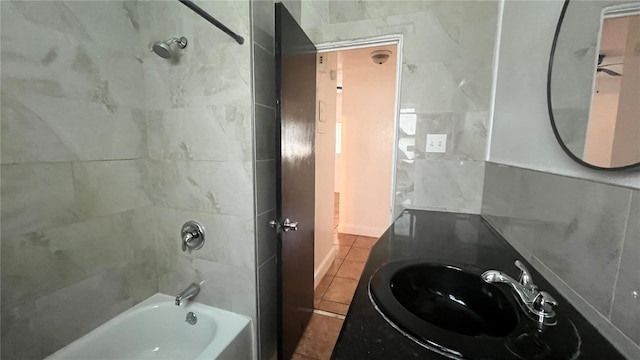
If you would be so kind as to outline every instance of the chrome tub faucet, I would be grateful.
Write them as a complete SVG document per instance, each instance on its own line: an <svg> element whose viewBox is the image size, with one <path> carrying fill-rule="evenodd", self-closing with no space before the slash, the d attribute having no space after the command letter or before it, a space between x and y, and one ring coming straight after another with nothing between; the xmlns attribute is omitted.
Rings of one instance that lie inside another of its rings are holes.
<svg viewBox="0 0 640 360"><path fill-rule="evenodd" d="M518 299L521 306L530 318L538 322L539 325L556 325L554 308L558 305L557 301L548 293L544 291L539 291L537 286L533 283L530 274L524 265L517 259L514 264L521 270L519 282L509 276L497 270L489 270L484 272L481 276L484 281L488 283L504 283L510 286Z"/></svg>
<svg viewBox="0 0 640 360"><path fill-rule="evenodd" d="M183 301L191 298L195 296L199 293L200 289L199 285L195 283L192 283L184 290L176 296L175 300L175 304L176 306L180 306Z"/></svg>

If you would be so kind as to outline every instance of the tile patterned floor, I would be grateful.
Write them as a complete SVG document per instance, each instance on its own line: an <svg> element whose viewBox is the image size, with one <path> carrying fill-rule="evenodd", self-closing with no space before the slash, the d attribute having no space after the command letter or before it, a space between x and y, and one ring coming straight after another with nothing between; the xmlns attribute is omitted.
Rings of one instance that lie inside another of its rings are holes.
<svg viewBox="0 0 640 360"><path fill-rule="evenodd" d="M328 360L330 356L340 331L341 327L362 272L367 258L371 248L377 239L373 238L348 234L335 234L334 243L338 250L338 254L327 273L316 288L314 299L314 307L320 311L313 314L310 322L291 360Z"/></svg>
<svg viewBox="0 0 640 360"><path fill-rule="evenodd" d="M376 238L347 234L337 233L337 211L339 199L336 199L334 242L337 252L336 258L328 271L315 290L314 307L318 310L312 316L310 323L305 331L291 360L328 360L330 357L355 290L371 248L377 240Z"/></svg>

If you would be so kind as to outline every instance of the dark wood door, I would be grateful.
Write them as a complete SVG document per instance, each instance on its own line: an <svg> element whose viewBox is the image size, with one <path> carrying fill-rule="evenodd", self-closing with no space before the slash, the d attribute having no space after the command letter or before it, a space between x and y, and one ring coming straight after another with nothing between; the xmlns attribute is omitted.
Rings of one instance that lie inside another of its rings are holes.
<svg viewBox="0 0 640 360"><path fill-rule="evenodd" d="M278 354L280 359L290 359L312 315L314 291L314 209L315 183L315 154L314 150L315 132L316 74L316 48L290 14L281 3L276 3L276 60L277 118L280 124L280 150L278 189L278 211L280 223L286 218L298 223L297 230L280 231L278 268L279 274L279 309L280 313Z"/></svg>

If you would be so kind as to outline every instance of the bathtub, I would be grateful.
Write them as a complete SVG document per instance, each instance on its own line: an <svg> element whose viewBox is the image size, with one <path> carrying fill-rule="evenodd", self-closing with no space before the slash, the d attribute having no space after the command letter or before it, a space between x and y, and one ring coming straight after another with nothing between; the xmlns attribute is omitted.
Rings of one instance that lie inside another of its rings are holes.
<svg viewBox="0 0 640 360"><path fill-rule="evenodd" d="M205 359L209 360L226 358L241 359L251 359L252 355L249 318L241 315L216 308L188 301L178 307L174 303L174 298L163 294L155 294L141 303L117 316L94 330L48 357L45 359L80 359L85 360L102 359ZM193 312L197 316L197 321L193 326L185 321L189 312Z"/></svg>

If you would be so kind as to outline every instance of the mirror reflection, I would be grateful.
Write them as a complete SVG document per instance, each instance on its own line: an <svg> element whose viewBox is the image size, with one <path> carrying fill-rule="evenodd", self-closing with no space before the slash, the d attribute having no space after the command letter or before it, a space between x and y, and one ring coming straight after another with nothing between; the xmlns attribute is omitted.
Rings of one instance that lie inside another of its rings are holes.
<svg viewBox="0 0 640 360"><path fill-rule="evenodd" d="M574 159L590 167L603 168L615 168L628 167L640 163L640 2L611 6L611 1L565 3L566 9L555 44L556 48L552 63L553 69L549 91L552 115L559 139Z"/></svg>

